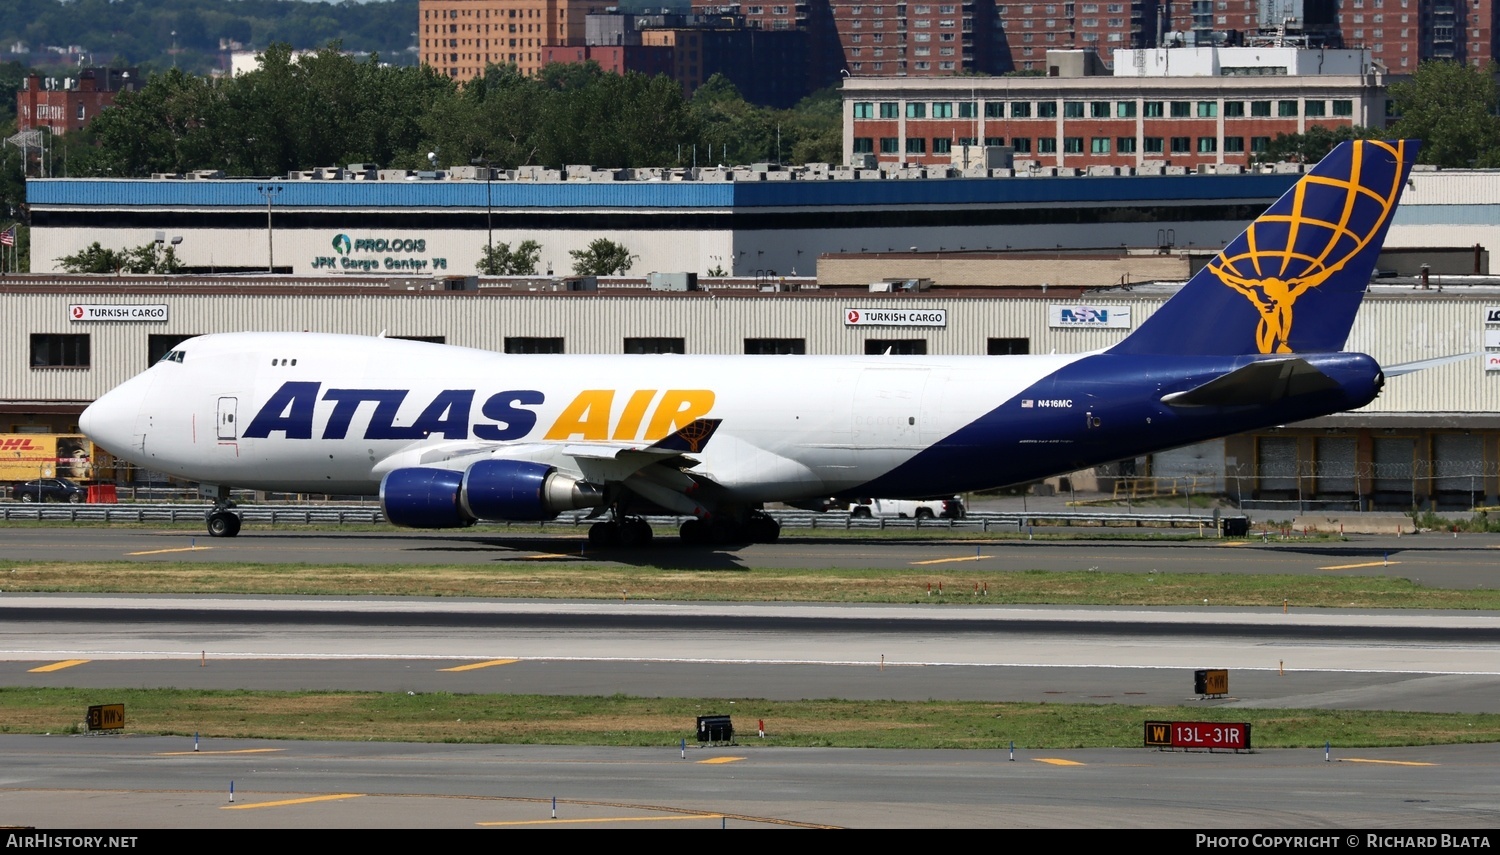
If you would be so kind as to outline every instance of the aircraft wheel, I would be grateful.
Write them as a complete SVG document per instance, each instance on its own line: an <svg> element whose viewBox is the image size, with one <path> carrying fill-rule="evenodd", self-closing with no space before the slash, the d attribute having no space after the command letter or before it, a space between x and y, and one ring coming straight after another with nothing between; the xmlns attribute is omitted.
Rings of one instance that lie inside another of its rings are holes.
<svg viewBox="0 0 1500 855"><path fill-rule="evenodd" d="M774 543L778 541L781 528L780 523L772 517L766 516L754 516L749 525L750 540L757 543Z"/></svg>
<svg viewBox="0 0 1500 855"><path fill-rule="evenodd" d="M710 530L704 522L698 519L688 519L680 526L679 537L683 543L691 545L699 545L709 543Z"/></svg>
<svg viewBox="0 0 1500 855"><path fill-rule="evenodd" d="M620 545L622 540L620 527L618 523L607 521L595 522L590 528L588 536L591 547L608 547Z"/></svg>
<svg viewBox="0 0 1500 855"><path fill-rule="evenodd" d="M238 515L227 511L217 511L210 514L207 519L207 530L211 537L235 537L241 530L241 520Z"/></svg>
<svg viewBox="0 0 1500 855"><path fill-rule="evenodd" d="M650 544L653 538L654 534L649 524L642 518L629 518L619 523L620 544L629 547L646 546Z"/></svg>
<svg viewBox="0 0 1500 855"><path fill-rule="evenodd" d="M710 528L710 542L718 544L732 544L746 541L746 532L745 528L733 520L720 517L714 520Z"/></svg>

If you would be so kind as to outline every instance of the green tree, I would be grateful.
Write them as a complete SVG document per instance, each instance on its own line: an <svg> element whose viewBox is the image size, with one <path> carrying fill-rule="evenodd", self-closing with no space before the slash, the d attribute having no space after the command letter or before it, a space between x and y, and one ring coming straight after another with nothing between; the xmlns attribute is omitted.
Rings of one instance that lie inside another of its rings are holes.
<svg viewBox="0 0 1500 855"><path fill-rule="evenodd" d="M153 242L120 251L105 248L97 241L80 252L57 259L64 271L72 273L131 273L140 274L181 272L182 266L173 248Z"/></svg>
<svg viewBox="0 0 1500 855"><path fill-rule="evenodd" d="M1446 59L1421 62L1409 80L1392 84L1389 91L1399 118L1390 131L1391 137L1423 141L1418 161L1445 167L1500 167L1500 119L1495 115L1500 104L1500 92L1496 83L1496 67L1491 63L1480 69Z"/></svg>
<svg viewBox="0 0 1500 855"><path fill-rule="evenodd" d="M177 273L181 271L182 266L173 247L153 242L125 250L122 254L124 261L122 271L127 273L146 274Z"/></svg>
<svg viewBox="0 0 1500 855"><path fill-rule="evenodd" d="M697 150L696 159L698 165L722 164L727 165L775 161L776 127L768 112L745 101L733 83L719 74L715 74L695 92L690 107L702 131L690 140L694 146L705 143L704 147ZM694 158L685 151L682 157L683 165L690 165Z"/></svg>
<svg viewBox="0 0 1500 855"><path fill-rule="evenodd" d="M628 272L633 263L639 256L630 254L626 247L605 238L598 238L591 242L586 249L569 251L570 256L574 259L573 270L575 274L585 276L617 275Z"/></svg>
<svg viewBox="0 0 1500 855"><path fill-rule="evenodd" d="M1331 129L1320 125L1312 125L1302 134L1279 134L1268 145L1266 151L1256 154L1255 161L1262 163L1273 163L1286 161L1306 163L1314 163L1321 160L1340 143L1349 140L1384 136L1386 132L1362 126L1343 126Z"/></svg>
<svg viewBox="0 0 1500 855"><path fill-rule="evenodd" d="M524 240L513 251L508 243L501 243L486 247L482 252L478 266L479 272L488 275L535 275L542 245L533 240Z"/></svg>
<svg viewBox="0 0 1500 855"><path fill-rule="evenodd" d="M114 250L105 248L97 241L80 252L57 259L63 270L70 273L113 273L118 274L126 262L124 255Z"/></svg>
<svg viewBox="0 0 1500 855"><path fill-rule="evenodd" d="M791 110L783 111L785 136L782 150L790 152L789 163L800 164L813 162L840 163L843 159L842 99L837 89L830 87L811 94Z"/></svg>

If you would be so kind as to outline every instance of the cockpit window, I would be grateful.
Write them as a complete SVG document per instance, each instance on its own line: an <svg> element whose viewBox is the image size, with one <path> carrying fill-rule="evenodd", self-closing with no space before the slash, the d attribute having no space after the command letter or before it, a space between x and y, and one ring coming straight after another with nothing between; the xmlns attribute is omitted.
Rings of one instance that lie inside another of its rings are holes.
<svg viewBox="0 0 1500 855"><path fill-rule="evenodd" d="M172 350L163 355L158 361L159 363L168 362L183 363L186 352L179 350Z"/></svg>

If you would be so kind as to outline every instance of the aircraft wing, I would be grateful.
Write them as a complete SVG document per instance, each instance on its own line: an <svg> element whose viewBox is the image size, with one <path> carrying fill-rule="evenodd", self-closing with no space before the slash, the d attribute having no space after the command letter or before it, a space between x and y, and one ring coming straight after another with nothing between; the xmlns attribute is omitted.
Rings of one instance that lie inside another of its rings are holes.
<svg viewBox="0 0 1500 855"><path fill-rule="evenodd" d="M1171 393L1162 397L1161 402L1174 407L1216 406L1223 407L1262 404L1284 398L1340 389L1338 382L1301 358L1290 357L1253 362L1189 390Z"/></svg>

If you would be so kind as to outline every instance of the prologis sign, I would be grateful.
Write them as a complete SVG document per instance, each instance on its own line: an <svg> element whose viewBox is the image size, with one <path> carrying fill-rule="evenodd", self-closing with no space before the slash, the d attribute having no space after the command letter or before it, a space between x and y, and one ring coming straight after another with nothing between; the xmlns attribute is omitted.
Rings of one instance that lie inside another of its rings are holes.
<svg viewBox="0 0 1500 855"><path fill-rule="evenodd" d="M388 271L395 272L421 272L447 269L447 259L438 257L424 257L427 253L426 240L398 237L354 237L341 233L332 237L331 244L334 256L316 256L311 266L316 270L338 270L362 272Z"/></svg>

